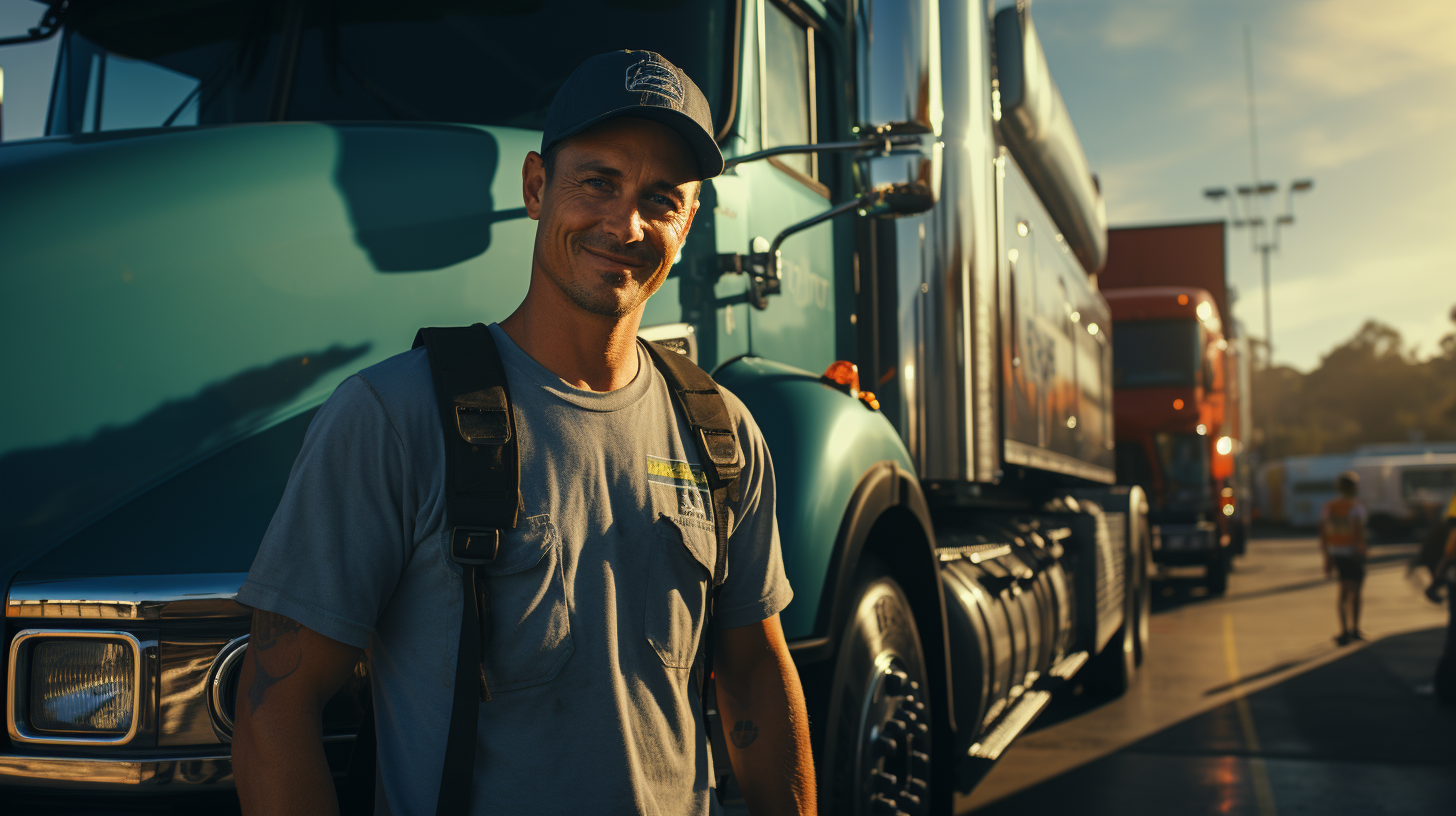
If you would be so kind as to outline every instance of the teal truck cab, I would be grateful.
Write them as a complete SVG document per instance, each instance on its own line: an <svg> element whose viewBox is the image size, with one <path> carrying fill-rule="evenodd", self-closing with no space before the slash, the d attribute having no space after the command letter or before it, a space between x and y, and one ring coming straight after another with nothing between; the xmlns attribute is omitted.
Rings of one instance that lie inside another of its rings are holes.
<svg viewBox="0 0 1456 816"><path fill-rule="evenodd" d="M658 51L685 69L709 95L730 171L704 186L698 220L668 280L647 306L643 333L690 355L752 409L774 454L784 560L797 597L781 617L808 695L824 813L948 813L954 791L970 789L1064 683L1124 689L1146 644L1148 543L1142 491L1114 483L1109 309L1095 282L1107 248L1101 197L1025 9L932 0L739 0L593 3L585 0L107 0L71 0L35 9L49 19L29 37L60 36L46 137L0 145L0 334L6 346L0 449L0 584L5 594L0 795L10 801L87 797L187 810L199 795L230 796L232 701L251 611L234 602L315 409L348 374L408 348L417 327L503 319L525 294L535 225L524 214L517 168L538 140L553 91L584 57L620 46ZM365 665L325 712L327 749L341 774L369 683Z"/></svg>

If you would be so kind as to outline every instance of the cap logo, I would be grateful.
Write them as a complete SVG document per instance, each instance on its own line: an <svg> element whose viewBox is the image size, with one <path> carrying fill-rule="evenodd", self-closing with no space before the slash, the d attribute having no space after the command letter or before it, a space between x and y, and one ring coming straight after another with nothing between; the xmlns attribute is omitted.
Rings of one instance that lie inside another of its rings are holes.
<svg viewBox="0 0 1456 816"><path fill-rule="evenodd" d="M625 75L625 89L630 92L654 93L668 99L674 109L681 109L683 105L684 89L679 79L673 71L650 58L645 58L627 68Z"/></svg>

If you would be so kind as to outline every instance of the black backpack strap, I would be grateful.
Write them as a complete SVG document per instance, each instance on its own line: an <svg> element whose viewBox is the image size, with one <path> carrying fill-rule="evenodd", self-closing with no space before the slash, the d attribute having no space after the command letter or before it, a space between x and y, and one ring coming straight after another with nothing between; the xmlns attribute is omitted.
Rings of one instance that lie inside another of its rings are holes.
<svg viewBox="0 0 1456 816"><path fill-rule="evenodd" d="M721 802L725 787L736 788L714 700L715 692L711 685L714 634L713 617L717 596L726 576L728 544L728 525L727 502L738 498L738 480L743 464L738 442L726 402L712 377L683 355L667 347L650 341L645 343L657 369L661 372L688 424L709 481L715 528L716 546L713 584L693 665L694 678L703 712L703 722L708 731L715 771L719 776L717 790Z"/></svg>
<svg viewBox="0 0 1456 816"><path fill-rule="evenodd" d="M490 329L483 324L460 328L421 328L413 346L427 348L444 433L446 514L451 560L461 567L464 599L451 715L436 816L463 816L468 813L474 774L479 703L491 699L483 669L484 642L489 633L487 588L480 568L496 558L502 532L516 527L519 504L519 461L514 420L503 366Z"/></svg>
<svg viewBox="0 0 1456 816"><path fill-rule="evenodd" d="M657 368L663 375L690 428L708 478L714 513L715 532L717 541L713 581L714 588L720 587L725 579L728 535L727 501L737 497L737 482L742 466L738 443L726 402L712 378L684 355L653 342L645 344Z"/></svg>

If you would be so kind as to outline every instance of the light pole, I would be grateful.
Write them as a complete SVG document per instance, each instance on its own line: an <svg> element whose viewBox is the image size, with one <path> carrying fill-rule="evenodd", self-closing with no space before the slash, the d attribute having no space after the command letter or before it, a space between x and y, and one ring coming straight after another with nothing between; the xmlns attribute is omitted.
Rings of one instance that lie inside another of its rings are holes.
<svg viewBox="0 0 1456 816"><path fill-rule="evenodd" d="M1229 195L1227 189L1221 187L1204 189L1204 196L1213 201L1228 200L1232 226L1237 229L1250 228L1251 248L1261 254L1264 303L1264 339L1266 350L1266 367L1272 366L1272 307L1270 289L1270 253L1278 251L1281 228L1293 226L1292 202L1294 194L1309 191L1313 186L1313 180L1303 179L1291 182L1286 192L1284 212L1270 223L1261 213L1266 209L1261 205L1267 197L1278 192L1280 186L1273 182L1262 182L1255 185L1241 185L1236 188L1237 198Z"/></svg>

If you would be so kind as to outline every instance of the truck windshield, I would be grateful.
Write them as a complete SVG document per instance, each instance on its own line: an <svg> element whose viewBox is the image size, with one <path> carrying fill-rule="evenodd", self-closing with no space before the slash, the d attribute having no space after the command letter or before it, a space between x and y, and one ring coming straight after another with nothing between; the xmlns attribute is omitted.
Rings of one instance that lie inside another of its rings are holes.
<svg viewBox="0 0 1456 816"><path fill-rule="evenodd" d="M724 67L734 1L538 0L332 0L92 0L72 3L57 63L46 133L67 134L162 126L226 124L284 120L339 121L436 121L542 129L551 98L573 69L588 56L620 48L657 50L697 81L717 112L726 114Z"/></svg>
<svg viewBox="0 0 1456 816"><path fill-rule="evenodd" d="M1198 384L1201 366L1201 328L1196 320L1152 320L1116 323L1113 334L1114 388L1177 387L1192 387Z"/></svg>
<svg viewBox="0 0 1456 816"><path fill-rule="evenodd" d="M1198 511L1205 509L1210 497L1209 483L1210 471L1208 437L1187 433L1160 433L1153 436L1163 478L1163 509Z"/></svg>

